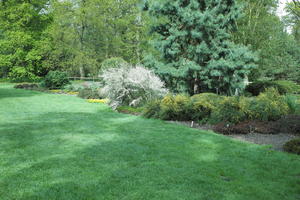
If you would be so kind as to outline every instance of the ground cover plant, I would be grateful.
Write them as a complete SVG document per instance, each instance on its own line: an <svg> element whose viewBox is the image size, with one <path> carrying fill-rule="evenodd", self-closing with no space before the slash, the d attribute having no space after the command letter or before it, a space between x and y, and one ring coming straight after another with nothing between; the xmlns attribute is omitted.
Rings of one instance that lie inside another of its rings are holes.
<svg viewBox="0 0 300 200"><path fill-rule="evenodd" d="M113 111L104 104L91 104L82 99L73 96L48 94L35 91L14 89L11 84L0 84L0 194L1 200L22 199L58 199L62 200L91 199L190 199L224 199L233 200L237 199L252 200L285 200L298 199L300 193L299 188L300 160L299 156L271 150L267 147L235 141L209 131L201 131L153 119L147 119L137 116L121 114Z"/></svg>

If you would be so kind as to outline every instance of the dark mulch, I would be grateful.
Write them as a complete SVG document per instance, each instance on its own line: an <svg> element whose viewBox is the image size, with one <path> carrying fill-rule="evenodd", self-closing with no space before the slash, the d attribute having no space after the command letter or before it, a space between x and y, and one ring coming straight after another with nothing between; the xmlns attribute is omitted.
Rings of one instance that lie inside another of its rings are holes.
<svg viewBox="0 0 300 200"><path fill-rule="evenodd" d="M283 151L283 146L284 144L292 139L299 137L299 136L300 135L283 133L272 134L270 133L274 131L275 130L269 131L269 127L270 129L272 125L267 123L261 122L257 124L255 121L255 125L257 125L257 129L261 132L267 132L265 133L258 133L254 132L248 133L245 132L241 134L232 134L228 133L223 135L242 141L253 143L261 145L271 145L272 149L276 150ZM210 125L201 125L197 123L193 122L189 122L169 121L167 122L179 124L193 128L195 128L201 130L214 130L216 126ZM254 122L244 122L246 123L241 123L236 129L243 127L244 127L249 124L254 126ZM256 130L250 126L249 127L249 131Z"/></svg>
<svg viewBox="0 0 300 200"><path fill-rule="evenodd" d="M239 134L227 135L230 137L238 140L243 141L249 142L261 145L272 145L272 149L277 150L283 151L283 146L284 144L292 139L298 138L297 137L297 136L293 134L279 133L281 134L265 134L255 133L251 133L249 134Z"/></svg>

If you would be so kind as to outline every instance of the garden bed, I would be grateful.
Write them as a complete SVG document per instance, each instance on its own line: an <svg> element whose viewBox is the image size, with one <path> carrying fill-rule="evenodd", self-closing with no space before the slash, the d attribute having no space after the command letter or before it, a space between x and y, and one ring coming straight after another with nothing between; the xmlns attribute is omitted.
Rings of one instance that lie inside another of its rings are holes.
<svg viewBox="0 0 300 200"><path fill-rule="evenodd" d="M298 137L300 137L294 134L281 133L277 134L268 134L254 133L251 133L247 134L232 134L226 135L226 136L239 140L261 145L269 145L273 146L271 148L275 150L283 151L283 145L287 142ZM189 121L183 121L185 122L177 121L168 121L169 123L173 123L178 124L197 129L202 130L213 130L215 126L211 125L201 125L197 123Z"/></svg>
<svg viewBox="0 0 300 200"><path fill-rule="evenodd" d="M227 135L230 137L238 140L243 141L249 142L261 145L271 145L272 147L272 149L276 150L283 151L283 145L287 142L293 139L297 138L297 136L296 135L283 133L277 134L270 134L251 133L249 134L237 134Z"/></svg>

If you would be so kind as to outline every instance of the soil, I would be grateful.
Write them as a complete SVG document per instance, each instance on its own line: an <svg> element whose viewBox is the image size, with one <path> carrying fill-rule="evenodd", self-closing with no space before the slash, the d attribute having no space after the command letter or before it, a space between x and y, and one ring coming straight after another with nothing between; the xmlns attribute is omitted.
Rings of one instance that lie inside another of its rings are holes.
<svg viewBox="0 0 300 200"><path fill-rule="evenodd" d="M228 135L228 136L241 141L245 141L257 144L264 145L272 145L272 149L276 150L283 151L283 145L287 142L297 137L296 135L283 133L277 134L265 134L253 133L249 133L251 134L237 135Z"/></svg>
<svg viewBox="0 0 300 200"><path fill-rule="evenodd" d="M288 141L297 137L296 135L283 133L275 134L267 134L252 133L248 134L236 134L226 135L226 136L242 141L244 141L261 145L271 145L272 149L276 150L283 151L283 145ZM169 121L167 122L179 124L193 128L195 128L201 130L212 130L213 126L211 125L201 125L196 123L190 122Z"/></svg>

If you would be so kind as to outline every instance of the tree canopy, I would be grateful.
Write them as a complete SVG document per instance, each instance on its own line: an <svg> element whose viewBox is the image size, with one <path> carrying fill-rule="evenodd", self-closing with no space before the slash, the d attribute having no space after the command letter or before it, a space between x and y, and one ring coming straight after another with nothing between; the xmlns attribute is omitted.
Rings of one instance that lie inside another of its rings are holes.
<svg viewBox="0 0 300 200"><path fill-rule="evenodd" d="M250 81L263 80L289 80L300 82L300 3L296 0L292 1L286 5L287 15L281 18L276 15L278 4L277 0L164 0L24 0L0 0L0 77L8 77L16 81L36 81L52 70L66 71L69 76L98 76L103 62L112 58L119 58L131 64L140 63L152 68L166 83L171 90L179 92L187 92L191 94L207 91L233 95L237 91L243 91L244 82L248 77Z"/></svg>

